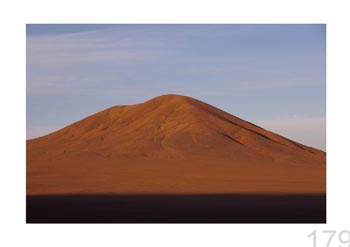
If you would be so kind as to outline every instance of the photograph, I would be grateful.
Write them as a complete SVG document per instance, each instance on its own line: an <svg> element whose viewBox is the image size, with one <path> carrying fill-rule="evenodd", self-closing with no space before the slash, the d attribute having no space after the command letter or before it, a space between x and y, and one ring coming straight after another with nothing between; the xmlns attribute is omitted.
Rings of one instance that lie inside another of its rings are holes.
<svg viewBox="0 0 350 247"><path fill-rule="evenodd" d="M272 223L327 223L326 174L326 24L129 24L63 24L27 23L25 28L26 76L26 155L25 159L26 199L26 223Z"/></svg>

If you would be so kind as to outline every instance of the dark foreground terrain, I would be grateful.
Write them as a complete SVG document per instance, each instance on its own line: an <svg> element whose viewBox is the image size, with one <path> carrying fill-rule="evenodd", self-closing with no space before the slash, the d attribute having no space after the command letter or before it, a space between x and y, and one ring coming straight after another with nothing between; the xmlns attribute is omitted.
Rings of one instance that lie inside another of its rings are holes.
<svg viewBox="0 0 350 247"><path fill-rule="evenodd" d="M229 195L224 195L69 195L27 196L27 223L326 223L326 195Z"/></svg>

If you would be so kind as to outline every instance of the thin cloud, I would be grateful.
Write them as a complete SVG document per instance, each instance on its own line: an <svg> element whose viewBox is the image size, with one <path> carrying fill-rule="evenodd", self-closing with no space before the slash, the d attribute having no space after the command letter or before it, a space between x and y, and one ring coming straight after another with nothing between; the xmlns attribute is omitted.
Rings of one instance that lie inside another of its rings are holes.
<svg viewBox="0 0 350 247"><path fill-rule="evenodd" d="M257 121L263 127L274 132L282 135L291 139L310 146L318 148L322 150L326 151L326 119L323 117L303 117L293 116L295 117Z"/></svg>

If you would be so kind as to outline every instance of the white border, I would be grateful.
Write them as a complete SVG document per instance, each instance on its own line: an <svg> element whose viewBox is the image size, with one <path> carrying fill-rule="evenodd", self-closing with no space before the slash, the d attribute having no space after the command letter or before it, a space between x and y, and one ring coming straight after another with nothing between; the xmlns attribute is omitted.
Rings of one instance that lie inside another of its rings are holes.
<svg viewBox="0 0 350 247"><path fill-rule="evenodd" d="M343 1L303 1L299 0L289 1L272 0L258 1L188 1L183 0L173 1L158 0L140 1L83 1L14 1L1 4L1 41L0 46L1 64L1 98L1 162L0 181L1 185L0 214L1 233L0 246L159 246L312 246L311 239L306 236L314 230L338 230L349 229L350 217L350 201L348 197L350 166L348 151L350 137L348 129L350 125L349 116L349 47L350 42L348 9ZM35 225L25 224L25 23L327 23L327 141L328 211L327 224L294 224L275 225L271 224L227 224L217 225L213 224L201 225L192 224L152 225L107 225ZM321 235L317 246L326 246L325 236ZM332 247L341 245L335 237Z"/></svg>

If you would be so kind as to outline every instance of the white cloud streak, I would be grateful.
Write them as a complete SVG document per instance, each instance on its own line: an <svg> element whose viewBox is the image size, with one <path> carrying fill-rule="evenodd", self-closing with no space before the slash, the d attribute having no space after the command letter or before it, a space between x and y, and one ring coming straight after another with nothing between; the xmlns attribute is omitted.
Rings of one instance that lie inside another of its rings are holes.
<svg viewBox="0 0 350 247"><path fill-rule="evenodd" d="M293 118L276 119L257 121L260 126L271 131L279 134L288 138L306 145L320 149L326 151L326 118L322 117L315 117L311 118L305 117L291 117Z"/></svg>

